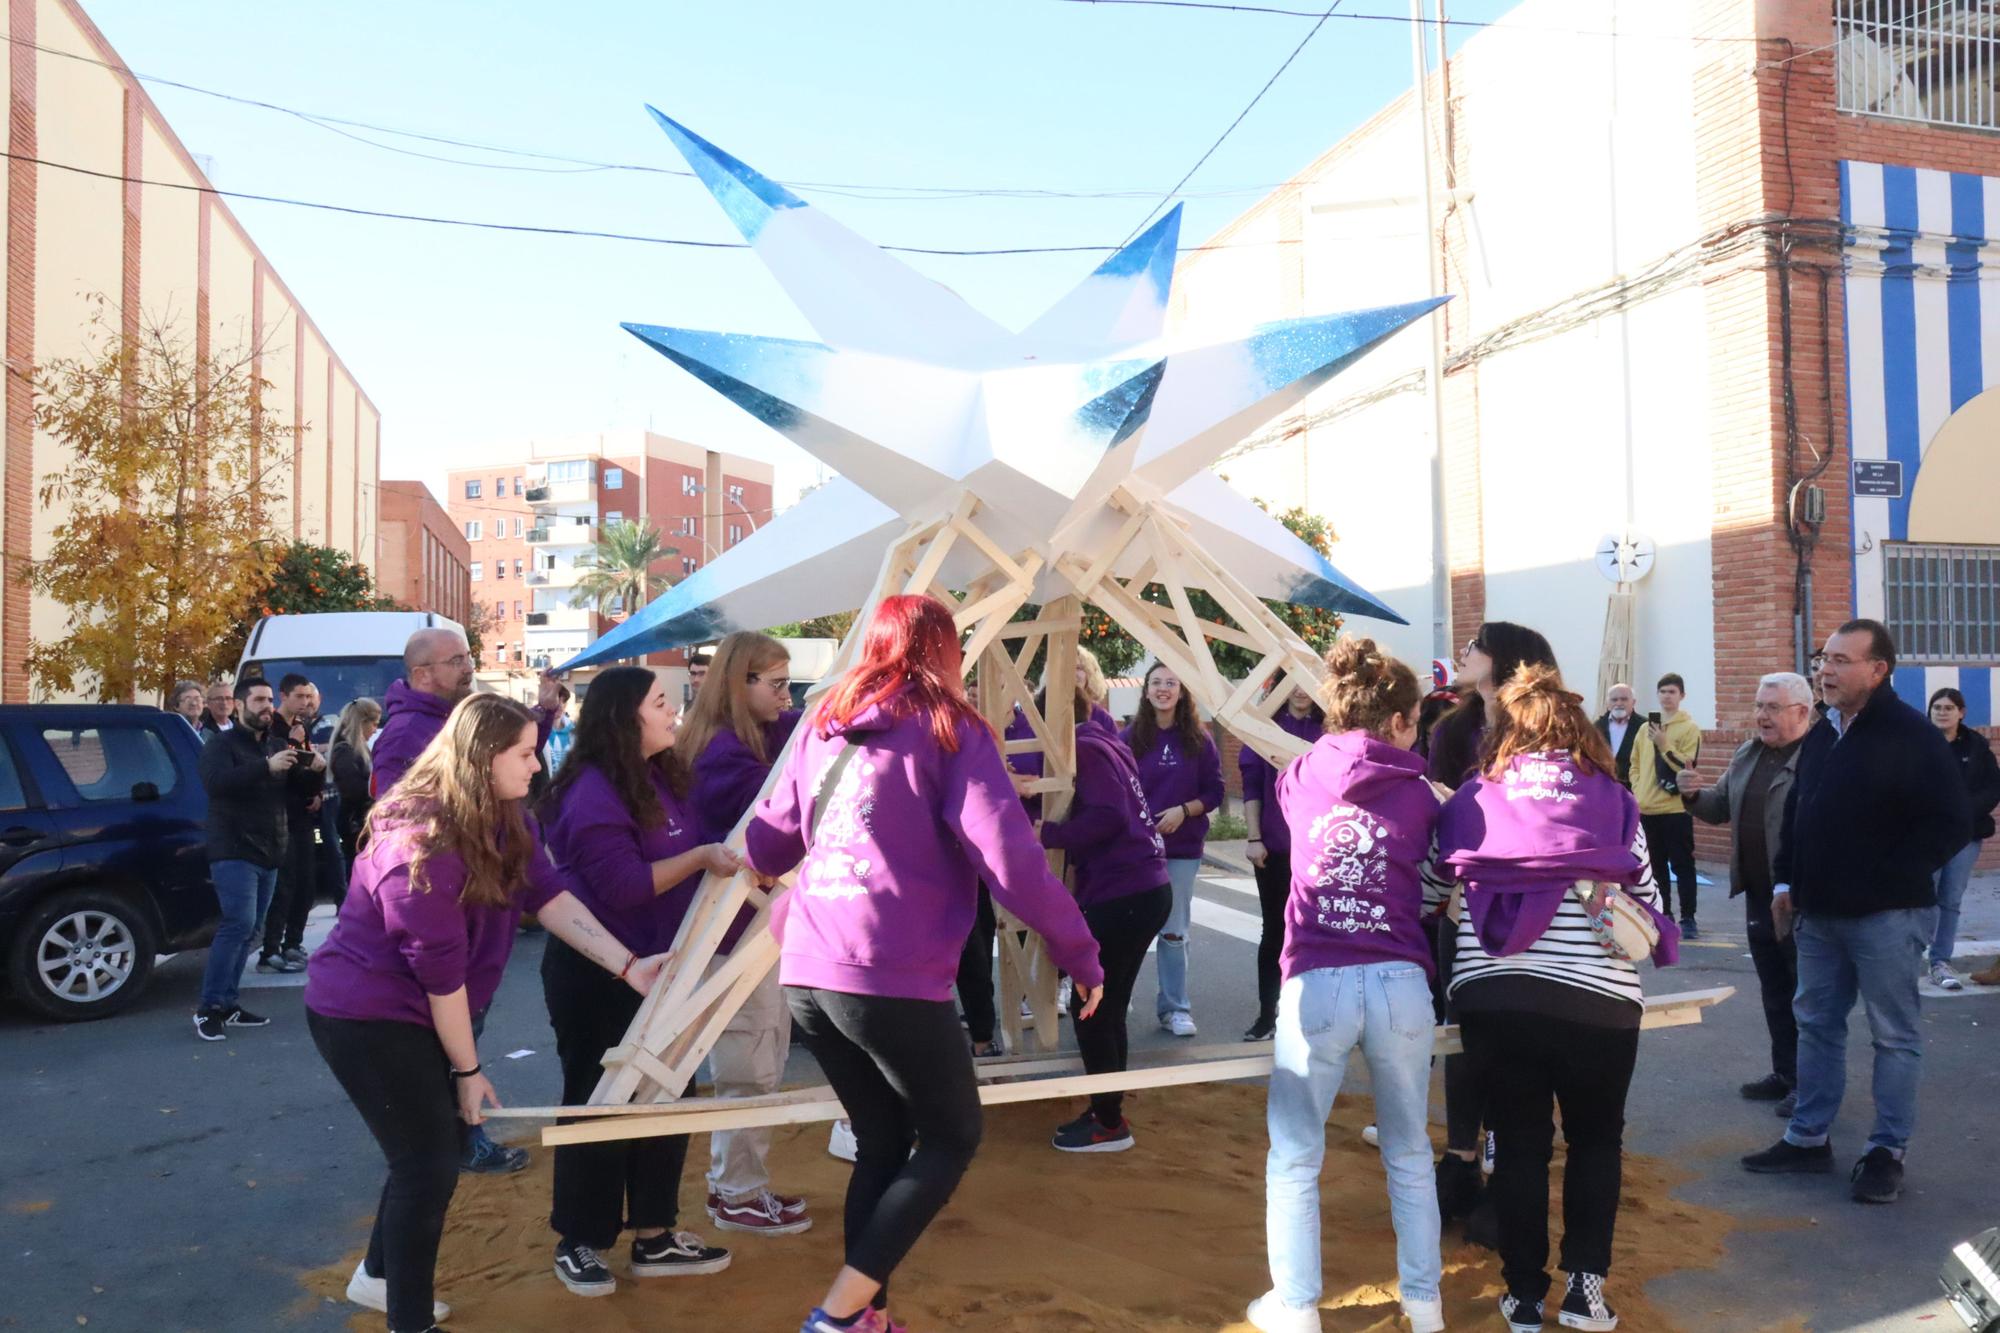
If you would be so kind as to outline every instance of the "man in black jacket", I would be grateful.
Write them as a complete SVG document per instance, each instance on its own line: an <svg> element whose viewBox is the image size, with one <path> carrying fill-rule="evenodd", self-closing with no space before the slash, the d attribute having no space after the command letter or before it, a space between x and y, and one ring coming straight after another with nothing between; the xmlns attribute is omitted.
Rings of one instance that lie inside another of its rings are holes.
<svg viewBox="0 0 2000 1333"><path fill-rule="evenodd" d="M1607 711L1596 720L1595 725L1614 755L1616 780L1630 788L1630 760L1637 728L1634 724L1636 708L1636 696L1630 684L1617 683L1606 694Z"/></svg>
<svg viewBox="0 0 2000 1333"><path fill-rule="evenodd" d="M1844 1094L1848 1015L1858 997L1864 1002L1876 1053L1872 1085L1877 1115L1867 1151L1851 1172L1852 1194L1859 1202L1888 1203L1900 1196L1904 1153L1913 1125L1921 1061L1918 978L1936 901L1932 876L1962 844L1971 820L1969 800L1955 760L1937 729L1892 690L1895 647L1886 627L1870 619L1846 622L1826 643L1822 690L1830 711L1802 742L1774 866L1773 919L1778 931L1796 931L1798 977L1793 1011L1799 1031L1797 1105L1783 1138L1771 1148L1742 1159L1752 1172L1826 1172L1833 1166L1829 1132Z"/></svg>
<svg viewBox="0 0 2000 1333"><path fill-rule="evenodd" d="M285 856L279 867L277 889L267 916L257 969L261 973L296 973L305 971L304 933L319 881L315 835L325 791L326 759L312 749L310 739L318 711L318 690L305 675L290 672L281 678L276 689L276 706L271 729L298 757L286 776L287 834Z"/></svg>
<svg viewBox="0 0 2000 1333"><path fill-rule="evenodd" d="M217 733L202 750L198 771L208 798L206 837L212 880L223 912L205 967L200 1006L193 1018L198 1037L209 1041L226 1040L228 1027L262 1027L270 1021L239 1007L237 986L271 902L286 844L286 790L299 755L271 725L275 700L269 683L255 676L238 682L234 690L239 710L235 725Z"/></svg>

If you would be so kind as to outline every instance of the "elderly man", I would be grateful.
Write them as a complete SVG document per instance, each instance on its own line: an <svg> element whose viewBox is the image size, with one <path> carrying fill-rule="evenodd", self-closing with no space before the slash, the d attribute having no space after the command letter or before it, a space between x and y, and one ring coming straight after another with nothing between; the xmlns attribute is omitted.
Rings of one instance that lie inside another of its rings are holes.
<svg viewBox="0 0 2000 1333"><path fill-rule="evenodd" d="M1875 1052L1872 1084L1876 1116L1867 1151L1851 1172L1852 1196L1863 1203L1893 1203L1902 1188L1905 1154L1914 1121L1922 1048L1917 980L1936 905L1933 876L1961 846L1971 819L1969 798L1952 752L1925 716L1897 697L1891 683L1897 653L1885 626L1866 619L1846 622L1826 643L1821 690L1831 711L1801 744L1773 871L1773 919L1780 933L1796 922L1798 984L1793 1007L1799 1033L1797 1103L1782 1140L1742 1160L1750 1172L1827 1172L1833 1167L1829 1131L1840 1107L1846 1083L1847 1019L1858 997L1865 1005Z"/></svg>
<svg viewBox="0 0 2000 1333"><path fill-rule="evenodd" d="M1776 1113L1789 1120L1796 1103L1798 1033L1792 1009L1797 980L1796 943L1790 931L1778 932L1772 913L1775 862L1786 804L1794 779L1801 741L1817 721L1812 688L1805 678L1789 671L1762 676L1754 699L1755 736L1737 749L1720 781L1711 787L1705 775L1691 767L1681 772L1676 786L1694 817L1711 824L1735 825L1730 864L1731 896L1744 896L1749 949L1757 975L1770 1042L1771 1072L1739 1089L1746 1099L1778 1102Z"/></svg>
<svg viewBox="0 0 2000 1333"><path fill-rule="evenodd" d="M1630 765L1632 750L1637 731L1633 721L1636 710L1636 695L1631 686L1622 682L1613 685L1606 695L1607 711L1596 720L1596 728L1605 739L1615 758L1615 775L1618 781L1629 788L1631 784Z"/></svg>
<svg viewBox="0 0 2000 1333"><path fill-rule="evenodd" d="M435 737L458 702L473 691L473 665L466 639L453 629L433 628L418 631L407 640L404 652L406 679L391 683L384 697L384 719L372 747L372 794L378 798L386 794ZM545 742L562 705L564 688L551 674L541 676L536 714L539 722L538 751Z"/></svg>

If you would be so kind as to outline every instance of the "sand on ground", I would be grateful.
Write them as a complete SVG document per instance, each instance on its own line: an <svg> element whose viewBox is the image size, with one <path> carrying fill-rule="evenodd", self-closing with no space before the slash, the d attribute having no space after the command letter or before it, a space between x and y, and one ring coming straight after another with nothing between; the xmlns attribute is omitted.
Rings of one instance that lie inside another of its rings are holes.
<svg viewBox="0 0 2000 1333"><path fill-rule="evenodd" d="M891 1314L915 1333L980 1329L1000 1333L1255 1333L1242 1317L1247 1303L1270 1286L1264 1246L1263 1173L1267 1146L1262 1085L1195 1085L1131 1094L1127 1103L1139 1144L1122 1155L1065 1155L1049 1148L1050 1133L1079 1104L1048 1102L988 1107L983 1147L957 1194L893 1278ZM731 1268L713 1276L640 1280L626 1275L627 1245L607 1259L620 1281L610 1298L584 1299L569 1294L551 1274L550 1151L535 1146L531 1168L512 1177L461 1177L438 1264L438 1296L453 1306L453 1333L638 1333L793 1333L841 1263L841 1204L849 1166L826 1154L826 1124L778 1129L770 1161L778 1188L811 1198L817 1225L801 1236L762 1238L717 1230L702 1209L706 1139L692 1145L682 1189L682 1225L735 1252ZM1343 1099L1330 1124L1322 1190L1323 1322L1329 1333L1400 1330L1394 1242L1380 1156L1359 1137L1370 1108L1366 1098ZM1645 1296L1644 1284L1668 1272L1714 1266L1735 1223L1728 1215L1671 1198L1681 1176L1659 1160L1627 1155L1610 1293L1628 1333L1675 1328ZM1446 1234L1443 1289L1451 1327L1499 1328L1495 1303L1502 1292L1496 1255L1463 1243L1452 1226ZM367 1234L363 1219L345 1256L303 1278L312 1300L340 1301ZM1551 1255L1560 1251L1560 1137L1552 1188ZM357 1310L353 1330L380 1330L383 1316Z"/></svg>

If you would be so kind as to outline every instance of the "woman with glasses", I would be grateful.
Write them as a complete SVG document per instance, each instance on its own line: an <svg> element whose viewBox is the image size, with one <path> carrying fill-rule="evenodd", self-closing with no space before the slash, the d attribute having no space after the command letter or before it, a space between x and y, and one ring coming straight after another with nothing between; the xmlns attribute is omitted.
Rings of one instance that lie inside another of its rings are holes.
<svg viewBox="0 0 2000 1333"><path fill-rule="evenodd" d="M727 635L713 650L708 669L683 723L676 749L690 757L689 809L700 824L704 841L723 842L756 800L801 716L791 703L788 650L772 637L748 630ZM714 1133L707 1182L707 1209L718 1228L768 1236L803 1232L813 1225L805 1198L774 1193L767 1163L773 1131L761 1128ZM711 1050L710 1062L716 1096L754 1096L776 1091L790 1050L791 1023L774 970L733 1016ZM751 916L747 908L723 939L723 949L732 948Z"/></svg>

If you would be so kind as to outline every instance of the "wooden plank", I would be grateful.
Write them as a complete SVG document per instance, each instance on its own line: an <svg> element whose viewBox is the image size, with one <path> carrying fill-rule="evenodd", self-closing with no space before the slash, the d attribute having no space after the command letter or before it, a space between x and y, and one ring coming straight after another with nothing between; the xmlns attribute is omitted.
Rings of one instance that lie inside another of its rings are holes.
<svg viewBox="0 0 2000 1333"><path fill-rule="evenodd" d="M1068 619L1051 621L1025 621L1012 623L998 636L1003 639L1012 639L1032 635L1039 636L1047 632L1080 631L1082 624L1080 616Z"/></svg>

